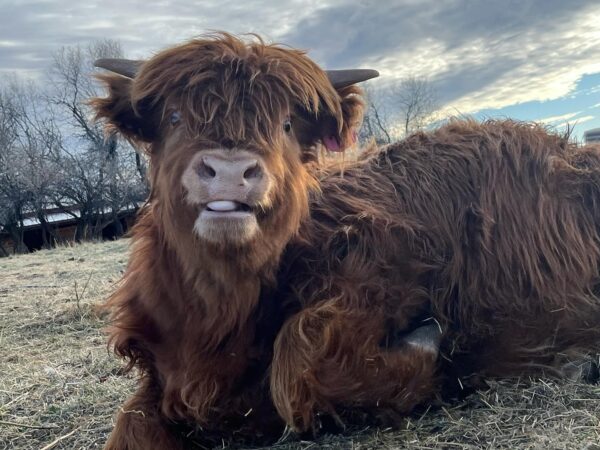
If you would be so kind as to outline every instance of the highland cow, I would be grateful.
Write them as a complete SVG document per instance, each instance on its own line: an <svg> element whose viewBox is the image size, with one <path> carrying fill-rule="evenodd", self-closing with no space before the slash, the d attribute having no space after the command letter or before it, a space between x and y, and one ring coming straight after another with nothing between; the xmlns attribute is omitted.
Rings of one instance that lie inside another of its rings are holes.
<svg viewBox="0 0 600 450"><path fill-rule="evenodd" d="M453 121L433 132L416 134L388 147L366 149L355 162L326 161L319 157L321 150L342 151L353 143L363 108L360 91L354 84L377 75L374 71L325 72L300 51L219 33L166 50L147 61L101 60L96 64L115 73L99 76L108 87L109 97L92 100L98 116L150 156L151 195L134 230L130 262L121 286L107 303L112 312L111 342L117 353L142 372L138 390L122 407L107 449L186 448L210 435L272 437L287 425L299 431L311 429L324 415L342 421L356 413L392 422L453 385L475 383L477 377L504 376L545 370L558 372L573 356L594 351L600 339L600 301L598 294L600 243L600 148L578 147L538 126L508 121Z"/></svg>

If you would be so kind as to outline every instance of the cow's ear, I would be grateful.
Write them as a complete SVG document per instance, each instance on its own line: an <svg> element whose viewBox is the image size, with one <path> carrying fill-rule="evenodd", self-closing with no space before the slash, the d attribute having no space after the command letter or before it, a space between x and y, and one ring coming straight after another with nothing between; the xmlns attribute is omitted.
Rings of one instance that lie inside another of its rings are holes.
<svg viewBox="0 0 600 450"><path fill-rule="evenodd" d="M362 121L364 106L362 90L355 86L347 86L338 89L327 97L327 101L322 100L318 111L309 111L301 107L297 110L297 116L293 123L298 138L301 145L305 150L305 157L307 161L312 160L316 155L312 151L320 145L331 152L342 152L355 144L357 133Z"/></svg>
<svg viewBox="0 0 600 450"><path fill-rule="evenodd" d="M348 70L325 70L328 80L337 92L340 100L341 114L331 114L335 118L334 125L337 129L331 127L331 121L323 123L326 127L322 132L322 143L329 151L343 151L356 143L357 137L357 133L362 121L364 109L363 92L355 84L380 76L376 70L368 69L352 69Z"/></svg>
<svg viewBox="0 0 600 450"><path fill-rule="evenodd" d="M325 120L322 124L324 128L321 131L322 143L327 150L335 152L341 152L355 145L357 141L357 134L362 122L365 104L363 98L363 93L361 89L354 85L336 89L340 97L341 116L331 116L332 120Z"/></svg>
<svg viewBox="0 0 600 450"><path fill-rule="evenodd" d="M117 131L127 138L133 141L150 142L156 138L158 126L150 108L145 106L143 101L132 102L132 94L133 79L125 76L113 74L102 74L95 77L107 87L108 96L103 98L94 98L90 100L90 104L95 111L96 120L105 120L109 131Z"/></svg>

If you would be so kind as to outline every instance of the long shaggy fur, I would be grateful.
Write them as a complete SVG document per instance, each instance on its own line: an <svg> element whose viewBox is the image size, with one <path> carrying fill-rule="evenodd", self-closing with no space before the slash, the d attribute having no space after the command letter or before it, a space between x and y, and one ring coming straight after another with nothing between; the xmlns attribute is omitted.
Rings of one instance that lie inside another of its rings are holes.
<svg viewBox="0 0 600 450"><path fill-rule="evenodd" d="M301 226L301 242L288 245L285 271L290 275L283 286L299 303L299 313L287 321L276 339L271 378L271 391L281 416L301 430L311 426L315 412L363 407L376 416L408 411L444 386L448 389L468 386L476 376L508 376L538 372L556 373L573 356L598 349L600 341L600 301L598 295L600 244L600 147L580 148L536 125L507 121L454 121L434 132L418 133L397 144L368 152L356 163L343 168L323 168L320 173L321 192L311 203L311 219ZM442 354L435 364L428 353L417 354L398 345L397 335L433 320L443 329Z"/></svg>
<svg viewBox="0 0 600 450"><path fill-rule="evenodd" d="M334 134L346 146L363 110L359 92L354 86L335 92L323 72L301 52L256 41L245 42L226 34L200 39L158 54L146 63L133 81L116 75L102 75L110 96L92 101L100 118L148 152L151 159L152 195L135 228L130 262L121 286L108 302L112 317L110 340L116 352L141 371L139 390L121 409L107 449L185 448L214 436L275 437L285 425L308 431L324 413L340 421L357 412L392 422L456 383L466 385L479 376L504 376L543 370L558 370L571 355L593 351L600 341L600 301L598 291L600 244L600 148L576 146L538 126L508 121L453 121L432 133L418 133L390 147L369 149L354 163L316 163L320 136ZM185 161L206 146L216 144L259 151L277 180L275 197L264 207L261 232L252 242L237 246L221 246L200 241L192 233L195 214L186 207L179 179ZM197 138L194 148L170 148L164 138L165 118L174 107L186 118L186 133ZM443 333L441 354L406 345L402 337L424 324L436 322ZM292 111L301 155L293 155L276 132L286 111Z"/></svg>

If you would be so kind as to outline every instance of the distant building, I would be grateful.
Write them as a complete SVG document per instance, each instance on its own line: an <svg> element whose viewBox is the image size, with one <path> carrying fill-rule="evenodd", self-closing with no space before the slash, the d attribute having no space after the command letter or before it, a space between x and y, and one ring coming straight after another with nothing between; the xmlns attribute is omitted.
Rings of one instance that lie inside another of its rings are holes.
<svg viewBox="0 0 600 450"><path fill-rule="evenodd" d="M600 144L600 128L596 128L586 131L584 134L584 139L585 143L599 142Z"/></svg>
<svg viewBox="0 0 600 450"><path fill-rule="evenodd" d="M51 235L44 238L41 223L34 213L26 213L21 225L22 243L25 251L33 251L43 249L46 242L53 246L57 243L64 242L71 242L75 240L77 225L80 216L78 208L71 208L73 214L68 214L57 208L44 210L45 219L51 231ZM99 220L102 224L101 232L97 237L107 240L115 239L120 237L120 233L128 231L134 223L139 205L135 204L128 207L118 212L117 217L120 226L113 220L103 221ZM17 245L8 231L0 225L0 257L7 256L15 253Z"/></svg>

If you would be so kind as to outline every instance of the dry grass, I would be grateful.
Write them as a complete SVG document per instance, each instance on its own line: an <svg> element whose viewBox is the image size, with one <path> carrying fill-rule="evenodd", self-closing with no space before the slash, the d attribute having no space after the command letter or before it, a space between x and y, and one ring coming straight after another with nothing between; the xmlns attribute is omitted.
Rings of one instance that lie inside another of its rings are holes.
<svg viewBox="0 0 600 450"><path fill-rule="evenodd" d="M134 380L119 373L120 363L107 352L101 329L104 324L93 309L111 292L126 263L127 240L116 242L65 247L23 256L0 259L0 448L37 449L74 449L101 448L111 428L113 414L134 386ZM335 436L322 436L313 442L293 440L271 447L280 450L303 449L370 449L374 448L447 449L600 449L600 401L600 385L543 381L491 382L489 390L473 394L460 404L439 405L423 414L409 418L399 431L366 429Z"/></svg>

